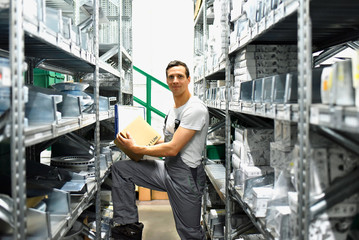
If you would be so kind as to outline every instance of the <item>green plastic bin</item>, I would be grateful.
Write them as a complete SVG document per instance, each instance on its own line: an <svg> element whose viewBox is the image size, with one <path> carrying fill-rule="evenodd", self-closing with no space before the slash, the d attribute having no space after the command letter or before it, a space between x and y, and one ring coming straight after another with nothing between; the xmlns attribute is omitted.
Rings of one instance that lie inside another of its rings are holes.
<svg viewBox="0 0 359 240"><path fill-rule="evenodd" d="M54 72L52 71L48 71L40 69L35 68L33 78L34 76L34 85L37 86L46 88L50 88L51 86L52 85L56 83L63 82L65 78L65 77L63 74Z"/></svg>
<svg viewBox="0 0 359 240"><path fill-rule="evenodd" d="M213 159L211 160L218 159L225 159L225 145L224 143L222 144L208 145L206 146L207 156L208 159Z"/></svg>

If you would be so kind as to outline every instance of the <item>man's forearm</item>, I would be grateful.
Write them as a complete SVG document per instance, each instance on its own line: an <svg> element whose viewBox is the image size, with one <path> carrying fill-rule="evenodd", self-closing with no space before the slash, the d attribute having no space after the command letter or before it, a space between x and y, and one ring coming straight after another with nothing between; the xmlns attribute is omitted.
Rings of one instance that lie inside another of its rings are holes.
<svg viewBox="0 0 359 240"><path fill-rule="evenodd" d="M165 142L167 143L161 143L151 146L140 146L136 145L131 149L134 153L143 155L147 155L157 157L176 156L178 153L178 151L174 148L170 142Z"/></svg>

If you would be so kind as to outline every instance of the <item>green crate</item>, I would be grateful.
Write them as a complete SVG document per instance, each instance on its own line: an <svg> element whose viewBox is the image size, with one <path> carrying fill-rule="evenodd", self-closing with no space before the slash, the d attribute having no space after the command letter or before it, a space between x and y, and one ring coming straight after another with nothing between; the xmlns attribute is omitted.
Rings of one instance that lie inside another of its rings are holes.
<svg viewBox="0 0 359 240"><path fill-rule="evenodd" d="M63 82L65 77L63 74L58 73L35 68L34 71L33 80L34 78L34 85L37 86L46 88L50 88L51 86L52 85L56 83Z"/></svg>
<svg viewBox="0 0 359 240"><path fill-rule="evenodd" d="M55 73L56 79L56 83L64 81L65 77L65 75L60 73L55 72L57 73Z"/></svg>
<svg viewBox="0 0 359 240"><path fill-rule="evenodd" d="M206 146L207 156L208 159L225 159L225 144L223 143L224 144L208 145Z"/></svg>

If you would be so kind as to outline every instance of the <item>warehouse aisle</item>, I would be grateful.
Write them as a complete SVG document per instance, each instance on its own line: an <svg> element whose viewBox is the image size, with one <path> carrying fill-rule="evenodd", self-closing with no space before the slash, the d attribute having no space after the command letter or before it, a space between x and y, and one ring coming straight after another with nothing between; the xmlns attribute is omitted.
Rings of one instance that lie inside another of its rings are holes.
<svg viewBox="0 0 359 240"><path fill-rule="evenodd" d="M175 228L175 225L172 212L171 207L168 200L154 200L150 201L139 201L137 205L138 205L139 217L140 221L144 224L144 230L142 240L155 240L159 239L174 240L180 240Z"/></svg>

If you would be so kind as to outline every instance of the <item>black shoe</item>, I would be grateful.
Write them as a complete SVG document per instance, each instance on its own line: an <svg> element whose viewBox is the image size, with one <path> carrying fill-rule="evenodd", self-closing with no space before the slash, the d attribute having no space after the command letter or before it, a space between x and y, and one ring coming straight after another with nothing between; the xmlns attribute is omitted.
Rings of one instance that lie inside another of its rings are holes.
<svg viewBox="0 0 359 240"><path fill-rule="evenodd" d="M142 223L138 222L136 223L134 223L116 226L111 229L112 238L116 240L141 240L142 238L142 233L144 226Z"/></svg>

